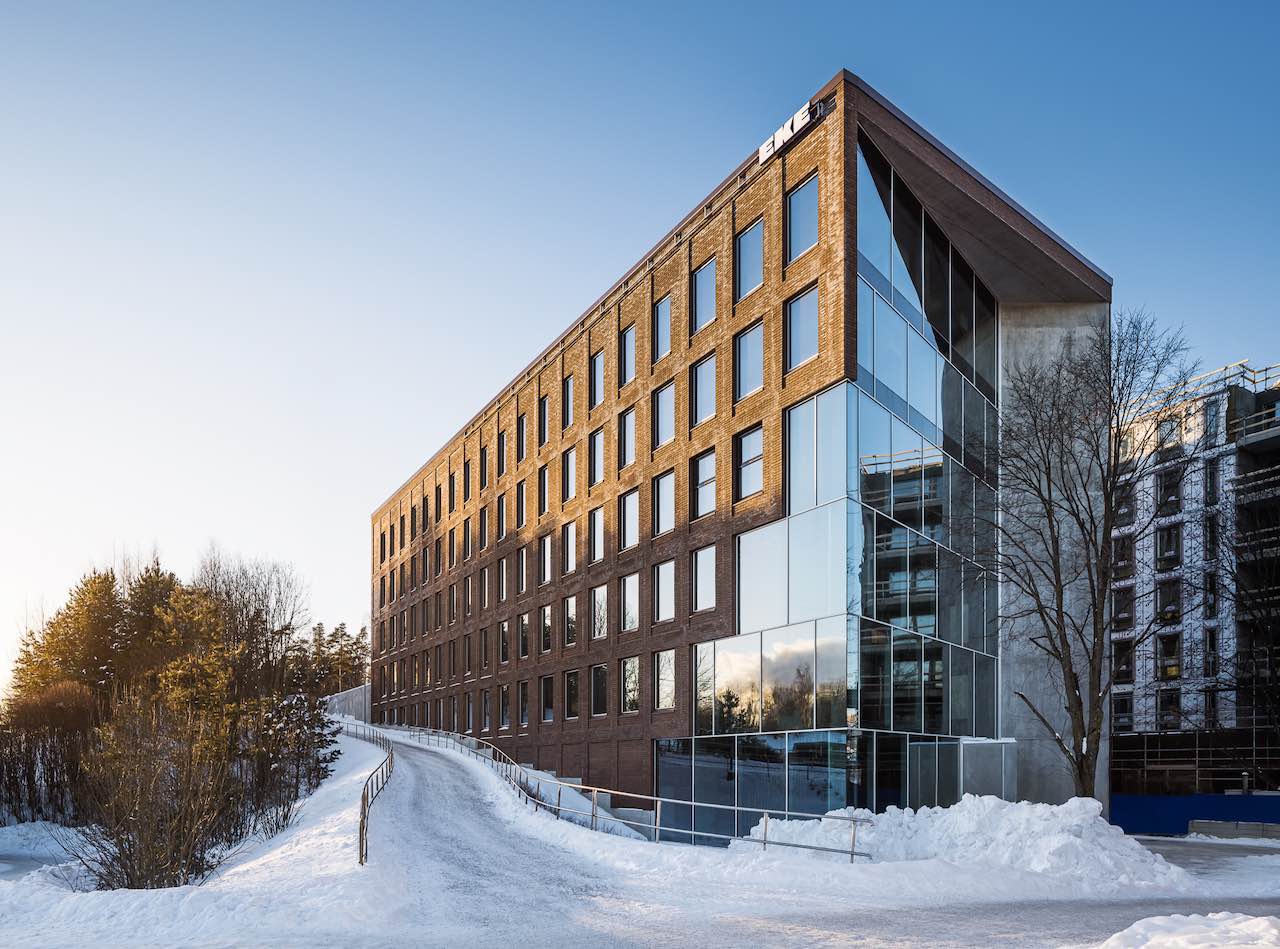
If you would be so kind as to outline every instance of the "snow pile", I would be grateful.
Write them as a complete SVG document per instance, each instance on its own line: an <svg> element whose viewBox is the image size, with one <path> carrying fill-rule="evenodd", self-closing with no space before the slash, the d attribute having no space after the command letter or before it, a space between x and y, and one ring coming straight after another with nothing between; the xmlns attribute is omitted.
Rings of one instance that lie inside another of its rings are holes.
<svg viewBox="0 0 1280 949"><path fill-rule="evenodd" d="M870 855L873 862L881 863L935 859L966 866L996 866L1069 879L1086 892L1110 891L1123 887L1146 886L1181 889L1191 886L1190 874L1166 862L1102 818L1099 801L1077 797L1061 805L1013 803L991 796L966 795L955 806L914 809L891 808L880 814L847 808L830 814L871 819L871 824L858 826L857 849ZM848 822L833 820L769 820L768 841L798 843L848 850L850 829ZM791 850L785 852L809 858L848 860L840 855L815 851ZM758 841L763 834L763 822L752 829L750 837ZM732 844L736 849L755 846L745 841Z"/></svg>
<svg viewBox="0 0 1280 949"><path fill-rule="evenodd" d="M1280 947L1280 917L1261 917L1226 912L1206 915L1177 915L1150 917L1139 921L1104 942L1098 949L1192 949L1196 947Z"/></svg>

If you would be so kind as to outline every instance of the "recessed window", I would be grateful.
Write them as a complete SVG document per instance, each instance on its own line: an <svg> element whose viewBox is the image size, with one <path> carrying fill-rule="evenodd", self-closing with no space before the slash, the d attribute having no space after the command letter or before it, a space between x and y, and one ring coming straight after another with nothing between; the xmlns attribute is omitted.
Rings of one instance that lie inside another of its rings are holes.
<svg viewBox="0 0 1280 949"><path fill-rule="evenodd" d="M529 706L528 685L528 681L521 681L517 684L518 718L520 726L527 727L529 723Z"/></svg>
<svg viewBox="0 0 1280 949"><path fill-rule="evenodd" d="M607 668L604 664L591 667L591 714L595 716L607 714L608 705L607 684Z"/></svg>
<svg viewBox="0 0 1280 949"><path fill-rule="evenodd" d="M579 694L578 671L572 670L564 673L564 715L566 719L577 719L579 715Z"/></svg>
<svg viewBox="0 0 1280 949"><path fill-rule="evenodd" d="M574 417L574 375L568 375L563 379L562 386L562 428L567 428L573 423Z"/></svg>
<svg viewBox="0 0 1280 949"><path fill-rule="evenodd" d="M606 584L593 588L591 592L591 638L596 640L606 638L608 630L608 588Z"/></svg>
<svg viewBox="0 0 1280 949"><path fill-rule="evenodd" d="M562 538L562 563L563 573L567 574L576 571L576 521L571 520L561 526Z"/></svg>
<svg viewBox="0 0 1280 949"><path fill-rule="evenodd" d="M763 487L763 436L762 427L758 425L737 436L735 449L736 459L735 498L740 500L760 492Z"/></svg>
<svg viewBox="0 0 1280 949"><path fill-rule="evenodd" d="M639 494L636 488L622 495L619 500L619 550L626 550L639 542Z"/></svg>
<svg viewBox="0 0 1280 949"><path fill-rule="evenodd" d="M507 531L505 494L498 494L496 502L496 526L497 538L500 540L506 536Z"/></svg>
<svg viewBox="0 0 1280 949"><path fill-rule="evenodd" d="M712 449L697 456L692 460L690 468L691 475L690 510L690 517L695 519L715 511L716 503L716 451Z"/></svg>
<svg viewBox="0 0 1280 949"><path fill-rule="evenodd" d="M654 709L659 710L673 709L675 705L676 692L675 685L675 650L664 650L654 653Z"/></svg>
<svg viewBox="0 0 1280 949"><path fill-rule="evenodd" d="M554 718L554 676L543 676L540 680L541 708L541 722L551 722Z"/></svg>
<svg viewBox="0 0 1280 949"><path fill-rule="evenodd" d="M506 473L506 434L504 430L497 433L496 452L496 463L497 475L500 477ZM425 503L424 505L424 525L425 523Z"/></svg>
<svg viewBox="0 0 1280 949"><path fill-rule="evenodd" d="M516 590L517 594L521 594L525 592L527 588L527 547L523 546L517 550L515 563L516 581Z"/></svg>
<svg viewBox="0 0 1280 949"><path fill-rule="evenodd" d="M604 473L604 457L605 437L604 428L599 428L590 434L588 441L589 457L589 464L588 483L590 487L600 483L603 479Z"/></svg>
<svg viewBox="0 0 1280 949"><path fill-rule="evenodd" d="M619 342L619 388L634 379L636 370L636 333L634 324L622 330Z"/></svg>
<svg viewBox="0 0 1280 949"><path fill-rule="evenodd" d="M735 303L762 284L763 276L763 221L761 218L745 230L738 234L735 240Z"/></svg>
<svg viewBox="0 0 1280 949"><path fill-rule="evenodd" d="M463 498L464 502L471 499L471 461L465 460L463 466ZM404 540L403 522L401 528L401 545L403 548Z"/></svg>
<svg viewBox="0 0 1280 949"><path fill-rule="evenodd" d="M673 559L653 566L653 619L655 623L673 620L675 613L675 563Z"/></svg>
<svg viewBox="0 0 1280 949"><path fill-rule="evenodd" d="M670 382L653 394L653 444L655 448L666 444L674 439L675 431L675 408L674 403L675 393L674 382Z"/></svg>
<svg viewBox="0 0 1280 949"><path fill-rule="evenodd" d="M563 599L562 604L563 628L563 645L568 646L576 645L576 598L571 596Z"/></svg>
<svg viewBox="0 0 1280 949"><path fill-rule="evenodd" d="M695 426L713 417L716 413L716 359L714 353L695 364L691 370L690 403L691 424Z"/></svg>
<svg viewBox="0 0 1280 949"><path fill-rule="evenodd" d="M736 402L763 387L763 323L759 323L737 334L734 341L734 397Z"/></svg>
<svg viewBox="0 0 1280 949"><path fill-rule="evenodd" d="M551 535L543 535L539 540L539 584L550 583L552 571L552 540Z"/></svg>
<svg viewBox="0 0 1280 949"><path fill-rule="evenodd" d="M620 630L625 632L639 629L639 573L633 573L623 577L619 580L620 602Z"/></svg>
<svg viewBox="0 0 1280 949"><path fill-rule="evenodd" d="M522 414L517 417L516 428L516 458L517 462L524 460L526 456L526 416ZM437 497L437 512L439 505L439 500Z"/></svg>
<svg viewBox="0 0 1280 949"><path fill-rule="evenodd" d="M604 377L605 367L603 351L598 351L591 356L589 367L589 409L593 409L604 400Z"/></svg>
<svg viewBox="0 0 1280 949"><path fill-rule="evenodd" d="M487 446L481 446L479 453L479 485L482 490L488 485L488 450Z"/></svg>
<svg viewBox="0 0 1280 949"><path fill-rule="evenodd" d="M690 333L694 334L712 322L716 316L715 304L716 262L715 258L711 258L694 273L693 278L692 307Z"/></svg>
<svg viewBox="0 0 1280 949"><path fill-rule="evenodd" d="M652 361L656 363L670 352L671 338L670 334L671 320L671 299L669 295L662 298L653 308L652 333Z"/></svg>
<svg viewBox="0 0 1280 949"><path fill-rule="evenodd" d="M818 178L815 174L805 182L788 193L786 201L786 238L787 248L786 259L789 264L818 242Z"/></svg>
<svg viewBox="0 0 1280 949"><path fill-rule="evenodd" d="M562 480L562 503L573 499L576 495L576 447L571 447L562 454L562 464L561 468Z"/></svg>
<svg viewBox="0 0 1280 949"><path fill-rule="evenodd" d="M636 450L635 444L636 440L635 413L634 409L628 409L619 415L618 442L618 467L620 471L635 462Z"/></svg>
<svg viewBox="0 0 1280 949"><path fill-rule="evenodd" d="M539 397L537 407L537 438L539 447L545 445L549 436L549 399L546 395Z"/></svg>
<svg viewBox="0 0 1280 949"><path fill-rule="evenodd" d="M588 515L588 529L589 563L596 563L603 559L604 553L604 511L603 506L590 511Z"/></svg>
<svg viewBox="0 0 1280 949"><path fill-rule="evenodd" d="M520 615L518 619L518 658L526 658L529 654L529 627L530 621L529 614L525 613Z"/></svg>
<svg viewBox="0 0 1280 949"><path fill-rule="evenodd" d="M716 549L714 544L693 552L691 559L692 587L692 610L695 612L714 609L716 602L715 574L716 570Z"/></svg>
<svg viewBox="0 0 1280 949"><path fill-rule="evenodd" d="M786 349L785 370L789 371L817 355L818 351L818 291L815 287L788 302L786 306Z"/></svg>
<svg viewBox="0 0 1280 949"><path fill-rule="evenodd" d="M552 633L553 617L552 608L549 604L543 606L540 611L540 653L548 653L552 647Z"/></svg>
<svg viewBox="0 0 1280 949"><path fill-rule="evenodd" d="M624 658L620 662L620 712L625 713L638 712L640 703L640 669L638 656Z"/></svg>
<svg viewBox="0 0 1280 949"><path fill-rule="evenodd" d="M654 536L661 535L675 528L675 481L674 472L669 471L653 479L652 503L653 511L653 530Z"/></svg>
<svg viewBox="0 0 1280 949"><path fill-rule="evenodd" d="M549 471L548 466L544 465L539 467L538 472L538 515L541 516L547 512L549 504Z"/></svg>
<svg viewBox="0 0 1280 949"><path fill-rule="evenodd" d="M516 527L519 528L524 526L526 518L525 509L525 480L520 480L516 486Z"/></svg>

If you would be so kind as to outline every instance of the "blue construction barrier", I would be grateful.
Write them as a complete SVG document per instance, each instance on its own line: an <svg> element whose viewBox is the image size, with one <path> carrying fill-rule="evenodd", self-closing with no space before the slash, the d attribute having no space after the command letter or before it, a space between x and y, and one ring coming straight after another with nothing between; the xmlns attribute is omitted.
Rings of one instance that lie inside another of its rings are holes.
<svg viewBox="0 0 1280 949"><path fill-rule="evenodd" d="M1280 823L1280 795L1232 795L1220 794L1154 795L1120 794L1111 794L1110 821L1130 834L1183 835L1187 833L1189 820L1203 820Z"/></svg>

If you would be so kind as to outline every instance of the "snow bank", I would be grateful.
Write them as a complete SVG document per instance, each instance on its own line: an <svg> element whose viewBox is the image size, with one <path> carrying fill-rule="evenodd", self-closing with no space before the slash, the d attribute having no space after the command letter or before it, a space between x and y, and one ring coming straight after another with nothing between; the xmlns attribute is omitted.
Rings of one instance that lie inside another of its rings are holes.
<svg viewBox="0 0 1280 949"><path fill-rule="evenodd" d="M1226 912L1206 915L1176 915L1151 917L1141 920L1104 942L1098 949L1191 949L1195 947L1280 947L1280 917L1260 917Z"/></svg>
<svg viewBox="0 0 1280 949"><path fill-rule="evenodd" d="M871 819L872 823L858 827L858 848L878 863L937 859L966 866L997 866L1069 879L1086 893L1145 886L1180 889L1190 887L1191 875L1148 850L1101 817L1101 804L1096 800L1078 797L1060 805L1008 802L992 796L967 795L952 807L927 807L917 810L893 808L881 814L847 808L830 813ZM769 820L768 840L846 849L849 844L849 823L835 820ZM780 850L805 858L848 862L842 855L804 850ZM749 835L758 841L763 833L763 821ZM731 843L731 848L749 848L757 845L744 841Z"/></svg>
<svg viewBox="0 0 1280 949"><path fill-rule="evenodd" d="M559 779L550 773L525 767L524 772L527 777L529 790L535 797L554 808L559 805L561 818L585 827L591 827L592 802L589 795L576 790L571 786L556 783ZM597 806L596 830L624 837L640 840L646 839L630 826L616 818L608 808Z"/></svg>

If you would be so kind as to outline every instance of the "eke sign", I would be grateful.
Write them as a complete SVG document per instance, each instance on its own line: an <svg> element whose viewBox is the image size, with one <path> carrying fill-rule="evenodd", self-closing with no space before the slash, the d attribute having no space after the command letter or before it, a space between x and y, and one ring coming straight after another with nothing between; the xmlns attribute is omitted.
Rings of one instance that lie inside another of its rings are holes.
<svg viewBox="0 0 1280 949"><path fill-rule="evenodd" d="M811 106L807 103L778 128L758 149L758 161L761 165L768 160L772 155L782 150L788 142L809 124L811 120Z"/></svg>

